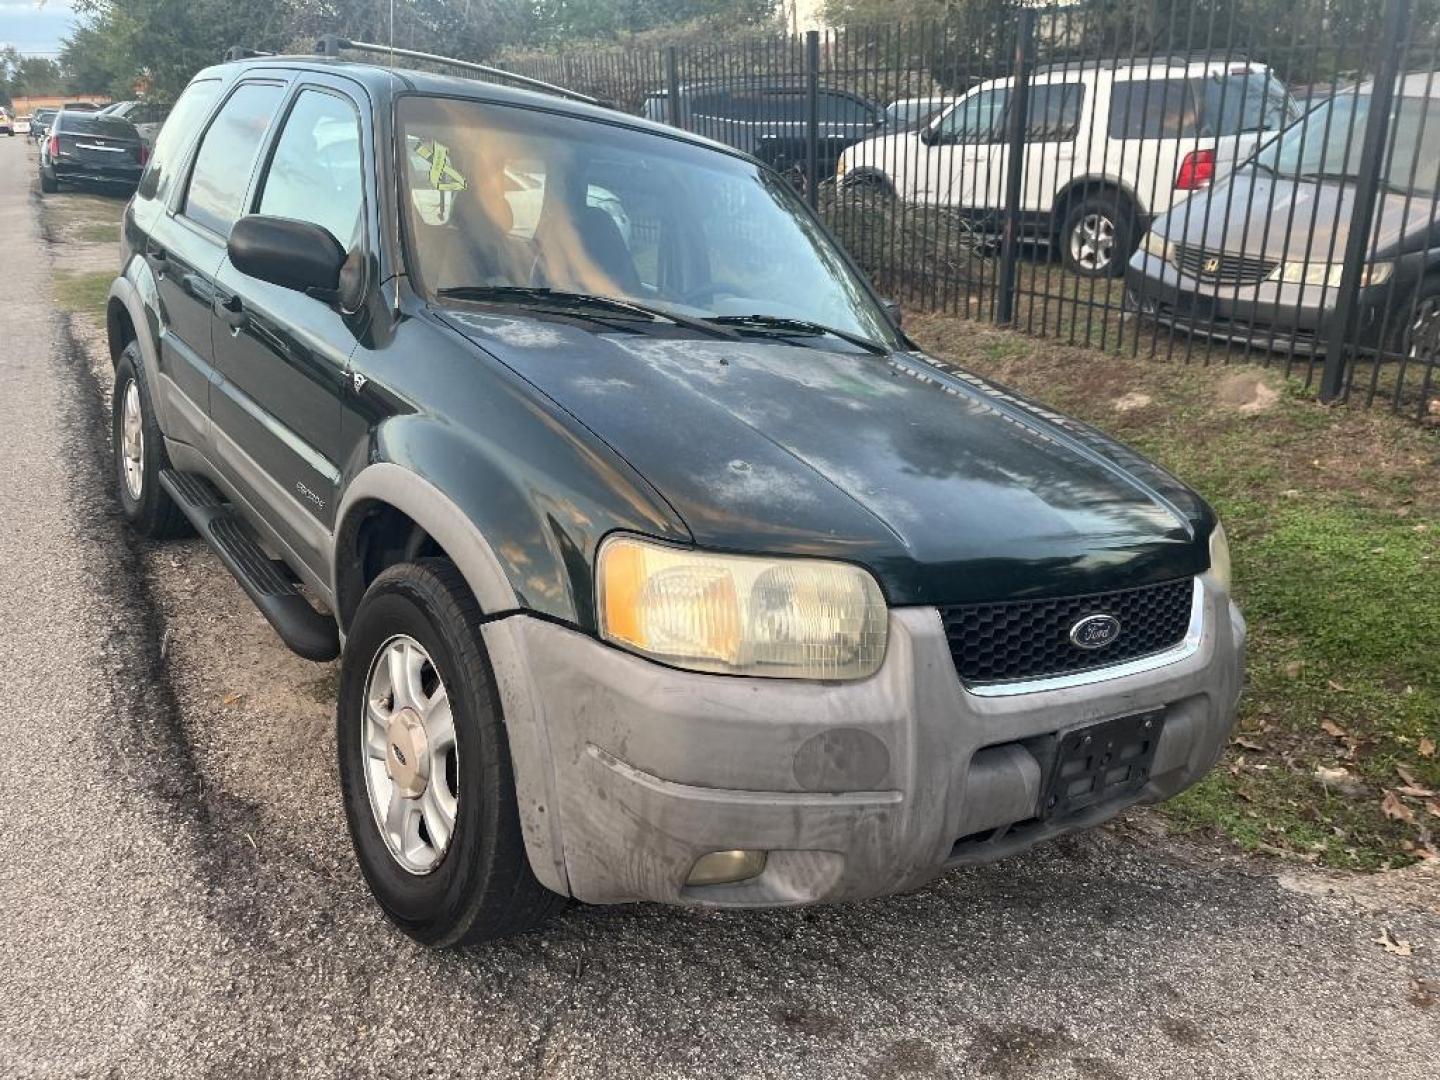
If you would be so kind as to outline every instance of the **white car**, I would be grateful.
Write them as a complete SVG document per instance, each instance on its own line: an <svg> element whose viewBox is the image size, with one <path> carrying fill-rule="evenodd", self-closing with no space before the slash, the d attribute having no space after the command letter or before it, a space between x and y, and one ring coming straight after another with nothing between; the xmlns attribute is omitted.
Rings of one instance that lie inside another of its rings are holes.
<svg viewBox="0 0 1440 1080"><path fill-rule="evenodd" d="M1292 98L1266 65L1245 61L1148 58L1141 60L1059 64L1038 68L1031 81L1021 201L1028 236L1059 243L1064 264L1075 273L1095 277L1120 275L1150 221L1188 193L1205 186L1300 113ZM852 146L841 155L836 176L842 188L879 187L910 203L967 210L981 230L999 230L1005 190L1008 108L1013 78L981 82L921 129L878 136Z"/></svg>

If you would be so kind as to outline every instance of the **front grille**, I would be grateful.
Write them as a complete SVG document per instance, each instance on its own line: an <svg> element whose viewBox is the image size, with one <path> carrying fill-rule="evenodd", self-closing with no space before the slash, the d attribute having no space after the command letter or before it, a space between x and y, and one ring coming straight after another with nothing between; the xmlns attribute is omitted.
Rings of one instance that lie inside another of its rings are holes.
<svg viewBox="0 0 1440 1080"><path fill-rule="evenodd" d="M1221 284L1236 285L1256 284L1265 279L1274 271L1278 262L1257 257L1177 244L1173 248L1175 265L1185 273L1200 280Z"/></svg>
<svg viewBox="0 0 1440 1080"><path fill-rule="evenodd" d="M1194 579L1185 579L1127 590L1065 598L941 607L941 617L958 675L967 683L995 683L1057 676L1100 668L1167 650L1183 641L1191 616ZM1120 624L1119 635L1110 645L1090 651L1071 644L1070 631L1080 619L1097 614L1112 615Z"/></svg>

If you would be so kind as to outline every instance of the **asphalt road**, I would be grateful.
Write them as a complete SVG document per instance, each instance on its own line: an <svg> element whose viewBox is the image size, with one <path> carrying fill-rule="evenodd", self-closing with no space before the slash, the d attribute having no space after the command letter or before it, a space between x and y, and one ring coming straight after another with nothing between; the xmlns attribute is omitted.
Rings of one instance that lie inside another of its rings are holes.
<svg viewBox="0 0 1440 1080"><path fill-rule="evenodd" d="M390 929L369 902L344 836L333 764L332 671L290 657L196 540L148 549L126 536L109 495L108 368L94 324L54 309L51 277L78 263L52 226L42 232L31 151L19 139L0 141L0 220L4 281L0 324L0 669L8 694L0 746L0 1077L423 1077L427 1076L700 1077L1369 1077L1434 1079L1440 1052L1440 876L1338 879L1183 844L1159 835L1149 815L1000 865L957 872L917 895L835 909L736 914L642 908L572 909L540 934L461 953L431 954ZM1411 948L1403 957L1375 943L1383 928Z"/></svg>

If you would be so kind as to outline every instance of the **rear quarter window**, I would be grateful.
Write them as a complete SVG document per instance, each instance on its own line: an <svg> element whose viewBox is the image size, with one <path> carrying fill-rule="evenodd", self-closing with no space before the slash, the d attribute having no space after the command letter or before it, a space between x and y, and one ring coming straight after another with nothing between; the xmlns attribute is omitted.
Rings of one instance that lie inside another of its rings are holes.
<svg viewBox="0 0 1440 1080"><path fill-rule="evenodd" d="M156 138L146 171L142 177L137 194L144 198L163 198L167 196L181 159L216 98L221 84L218 80L200 80L190 84L177 101Z"/></svg>

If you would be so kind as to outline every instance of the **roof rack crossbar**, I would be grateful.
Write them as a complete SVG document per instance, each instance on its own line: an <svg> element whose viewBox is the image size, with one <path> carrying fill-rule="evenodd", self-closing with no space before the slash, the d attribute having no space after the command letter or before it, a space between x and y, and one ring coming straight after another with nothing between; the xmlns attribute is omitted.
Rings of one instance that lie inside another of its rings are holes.
<svg viewBox="0 0 1440 1080"><path fill-rule="evenodd" d="M408 59L445 65L482 74L592 105L602 105L598 99L561 86L478 63L426 52L380 44L356 41L328 34L317 44L317 52L322 55L335 56L343 49L380 56L388 55Z"/></svg>

